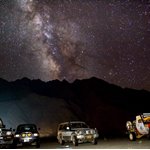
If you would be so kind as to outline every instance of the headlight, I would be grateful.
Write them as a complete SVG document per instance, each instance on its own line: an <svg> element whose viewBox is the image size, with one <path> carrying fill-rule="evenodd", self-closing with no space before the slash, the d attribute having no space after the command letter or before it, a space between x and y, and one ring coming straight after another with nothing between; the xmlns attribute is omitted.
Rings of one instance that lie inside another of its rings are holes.
<svg viewBox="0 0 150 150"><path fill-rule="evenodd" d="M77 135L77 139L84 139L85 136L83 135Z"/></svg>
<svg viewBox="0 0 150 150"><path fill-rule="evenodd" d="M80 134L81 134L85 133L82 131L77 132Z"/></svg>
<svg viewBox="0 0 150 150"><path fill-rule="evenodd" d="M32 135L37 136L38 136L38 133L35 133Z"/></svg>
<svg viewBox="0 0 150 150"><path fill-rule="evenodd" d="M92 134L96 133L95 132L95 130L91 129L90 132Z"/></svg>
<svg viewBox="0 0 150 150"><path fill-rule="evenodd" d="M11 131L7 131L6 134L7 135L11 135L13 133Z"/></svg>
<svg viewBox="0 0 150 150"><path fill-rule="evenodd" d="M27 136L30 137L31 135L31 133L28 133Z"/></svg>
<svg viewBox="0 0 150 150"><path fill-rule="evenodd" d="M83 135L84 133L84 131L83 130L79 130L78 133L79 135Z"/></svg>
<svg viewBox="0 0 150 150"><path fill-rule="evenodd" d="M22 136L23 137L25 137L27 135L23 133Z"/></svg>
<svg viewBox="0 0 150 150"><path fill-rule="evenodd" d="M18 134L16 134L15 137L20 137L20 135Z"/></svg>

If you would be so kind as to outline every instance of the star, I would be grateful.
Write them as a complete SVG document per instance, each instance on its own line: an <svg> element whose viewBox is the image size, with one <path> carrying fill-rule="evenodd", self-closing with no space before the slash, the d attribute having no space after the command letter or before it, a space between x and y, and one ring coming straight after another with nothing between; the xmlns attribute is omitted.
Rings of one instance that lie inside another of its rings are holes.
<svg viewBox="0 0 150 150"><path fill-rule="evenodd" d="M10 1L0 0L0 34L1 38L0 45L1 54L0 55L1 61L0 68L1 70L0 77L9 80L15 80L19 78L27 77L33 79L40 79L46 81L58 79L61 80L65 79L72 83L76 79L83 79L93 77L93 76L123 87L127 87L139 89L145 89L150 90L150 75L149 62L150 64L149 39L150 23L149 18L150 10L149 12L150 5L149 1L137 1L135 2L128 0L123 1L119 0L115 1L93 0L81 1L83 0L65 0L67 1L51 0L16 0Z"/></svg>

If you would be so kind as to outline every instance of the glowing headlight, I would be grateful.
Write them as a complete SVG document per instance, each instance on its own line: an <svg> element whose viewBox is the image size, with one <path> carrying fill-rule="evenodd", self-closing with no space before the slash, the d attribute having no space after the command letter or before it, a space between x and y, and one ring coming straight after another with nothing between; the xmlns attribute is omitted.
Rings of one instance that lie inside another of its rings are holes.
<svg viewBox="0 0 150 150"><path fill-rule="evenodd" d="M16 134L15 137L20 137L20 135L18 134Z"/></svg>
<svg viewBox="0 0 150 150"><path fill-rule="evenodd" d="M25 137L27 135L23 133L22 136L23 137Z"/></svg>
<svg viewBox="0 0 150 150"><path fill-rule="evenodd" d="M37 136L38 136L38 133L35 133L32 135Z"/></svg>
<svg viewBox="0 0 150 150"><path fill-rule="evenodd" d="M11 135L12 134L11 131L7 131L6 134L7 135Z"/></svg>
<svg viewBox="0 0 150 150"><path fill-rule="evenodd" d="M97 133L96 132L96 130L92 129L90 130L91 134Z"/></svg>
<svg viewBox="0 0 150 150"><path fill-rule="evenodd" d="M31 133L28 133L27 136L30 137L31 135Z"/></svg>

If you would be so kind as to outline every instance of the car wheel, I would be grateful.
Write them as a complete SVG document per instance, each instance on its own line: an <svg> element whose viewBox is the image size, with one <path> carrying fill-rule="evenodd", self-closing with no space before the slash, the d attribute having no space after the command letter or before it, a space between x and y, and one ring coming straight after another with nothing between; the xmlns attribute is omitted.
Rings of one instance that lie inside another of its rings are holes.
<svg viewBox="0 0 150 150"><path fill-rule="evenodd" d="M132 127L132 122L131 121L127 121L126 124L127 131L128 129L129 131Z"/></svg>
<svg viewBox="0 0 150 150"><path fill-rule="evenodd" d="M17 148L17 142L18 141L14 140L11 146L13 149Z"/></svg>
<svg viewBox="0 0 150 150"><path fill-rule="evenodd" d="M130 132L129 135L129 140L131 141L135 141L136 139L136 134L134 132Z"/></svg>
<svg viewBox="0 0 150 150"><path fill-rule="evenodd" d="M77 136L73 136L73 137L72 141L74 146L78 146L78 141L76 137Z"/></svg>
<svg viewBox="0 0 150 150"><path fill-rule="evenodd" d="M149 129L149 133L147 134L147 138L150 139L150 127Z"/></svg>
<svg viewBox="0 0 150 150"><path fill-rule="evenodd" d="M60 136L59 139L59 141L58 141L60 145L64 145L65 143L65 142L62 138L62 136Z"/></svg>
<svg viewBox="0 0 150 150"><path fill-rule="evenodd" d="M98 143L96 138L95 137L92 141L92 144L95 145Z"/></svg>
<svg viewBox="0 0 150 150"><path fill-rule="evenodd" d="M38 140L36 143L36 148L40 148L40 144Z"/></svg>

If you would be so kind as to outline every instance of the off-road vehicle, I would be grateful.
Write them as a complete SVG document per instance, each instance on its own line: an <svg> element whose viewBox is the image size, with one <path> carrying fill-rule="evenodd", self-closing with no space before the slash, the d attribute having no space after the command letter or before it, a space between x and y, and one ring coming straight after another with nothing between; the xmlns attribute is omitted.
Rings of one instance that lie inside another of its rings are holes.
<svg viewBox="0 0 150 150"><path fill-rule="evenodd" d="M40 146L39 133L35 124L22 124L18 125L18 126L14 135L14 138L13 145L15 149L19 144L23 146L28 145L36 145L36 148L39 148Z"/></svg>
<svg viewBox="0 0 150 150"><path fill-rule="evenodd" d="M0 148L4 147L8 147L12 145L13 141L13 132L11 128L10 129L6 129L6 127L3 123L2 119L0 117Z"/></svg>
<svg viewBox="0 0 150 150"><path fill-rule="evenodd" d="M97 139L99 136L98 132L96 128L95 129L91 129L85 122L79 121L72 121L70 122L65 122L58 125L57 136L58 142L62 145L64 145L66 141L67 142L71 142L74 144L72 145L78 146L78 143L91 142L93 144L97 144Z"/></svg>
<svg viewBox="0 0 150 150"><path fill-rule="evenodd" d="M150 138L150 113L144 113L140 115L137 115L135 120L131 121L127 121L126 123L126 127L128 132L129 138L129 140L134 141L138 138L140 138L144 136L148 136L146 137Z"/></svg>

